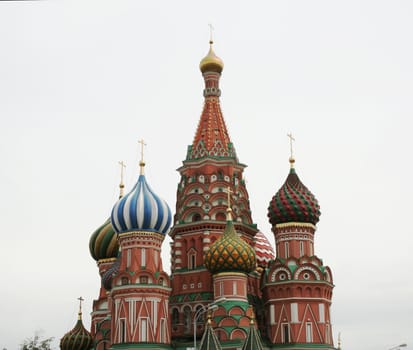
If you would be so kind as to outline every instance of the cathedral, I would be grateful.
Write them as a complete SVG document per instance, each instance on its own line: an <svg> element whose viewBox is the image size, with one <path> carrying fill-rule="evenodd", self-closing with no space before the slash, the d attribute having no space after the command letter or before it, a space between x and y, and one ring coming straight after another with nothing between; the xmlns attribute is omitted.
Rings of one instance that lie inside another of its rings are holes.
<svg viewBox="0 0 413 350"><path fill-rule="evenodd" d="M175 215L159 193L152 189L145 175L145 164L142 150L139 176L133 188L127 194L121 180L119 200L114 204L110 217L91 236L89 246L90 254L97 263L101 285L97 299L93 303L90 332L83 327L81 306L76 326L61 339L60 346L62 350L105 350L109 349L190 350L330 349L334 349L330 313L333 285L331 269L315 254L314 238L320 215L318 200L300 180L294 167L295 161L291 151L285 182L274 195L269 194L268 218L275 238L274 249L252 219L248 192L243 174L246 166L239 161L235 147L230 138L220 106L220 79L223 69L223 61L215 54L211 39L209 51L200 63L200 70L205 83L203 108L192 144L188 146L186 155L179 170L180 180L177 186ZM164 271L161 255L162 244L166 235L171 236L171 274Z"/></svg>

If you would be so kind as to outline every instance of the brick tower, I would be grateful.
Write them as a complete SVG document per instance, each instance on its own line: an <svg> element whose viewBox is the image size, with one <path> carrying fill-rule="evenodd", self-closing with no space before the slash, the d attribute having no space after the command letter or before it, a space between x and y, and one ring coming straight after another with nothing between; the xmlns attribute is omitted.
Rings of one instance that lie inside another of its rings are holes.
<svg viewBox="0 0 413 350"><path fill-rule="evenodd" d="M265 303L267 335L269 342L282 349L301 349L309 347L313 349L334 349L333 344L330 316L330 312L333 284L331 270L314 254L314 235L320 214L318 202L312 193L302 184L294 168L294 159L291 154L290 162L291 166L290 172L284 184L271 200L268 210L268 215L275 237L277 258L271 263L263 277L263 295Z"/></svg>
<svg viewBox="0 0 413 350"><path fill-rule="evenodd" d="M205 82L204 97L204 106L192 144L188 148L186 158L179 170L181 177L177 190L176 213L170 235L173 241L171 245L171 273L172 293L171 298L172 336L177 339L193 339L193 319L196 311L201 307L205 307L213 301L213 286L211 273L205 268L203 257L209 246L224 233L226 225L226 211L228 204L226 189L230 188L234 225L236 230L246 242L253 246L255 236L258 231L252 220L248 194L243 176L244 165L239 162L233 145L230 139L221 110L219 82L223 68L223 61L214 53L212 40L210 43L210 50L200 63L200 68ZM204 325L199 325L196 336L201 337Z"/></svg>

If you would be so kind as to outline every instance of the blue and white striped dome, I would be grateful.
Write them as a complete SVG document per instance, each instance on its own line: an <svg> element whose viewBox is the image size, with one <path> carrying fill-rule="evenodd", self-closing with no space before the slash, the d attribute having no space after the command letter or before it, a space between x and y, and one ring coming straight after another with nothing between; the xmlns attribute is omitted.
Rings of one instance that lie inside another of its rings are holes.
<svg viewBox="0 0 413 350"><path fill-rule="evenodd" d="M160 233L165 235L169 229L172 219L171 210L165 201L156 195L146 182L145 176L141 174L132 190L118 201L112 209L111 220L114 230L118 233L137 230L140 231L151 231Z"/></svg>

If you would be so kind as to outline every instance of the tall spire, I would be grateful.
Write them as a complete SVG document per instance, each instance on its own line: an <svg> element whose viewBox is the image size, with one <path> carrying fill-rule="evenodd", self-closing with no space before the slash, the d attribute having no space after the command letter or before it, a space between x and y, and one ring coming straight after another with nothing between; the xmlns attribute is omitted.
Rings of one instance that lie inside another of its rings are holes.
<svg viewBox="0 0 413 350"><path fill-rule="evenodd" d="M236 154L230 139L222 113L219 99L221 92L219 88L219 81L223 67L223 62L215 53L213 49L212 32L211 30L210 48L207 55L200 61L200 69L203 75L205 83L205 88L203 92L205 100L203 109L192 145L188 148L187 160L198 159L207 157L222 158L236 158Z"/></svg>

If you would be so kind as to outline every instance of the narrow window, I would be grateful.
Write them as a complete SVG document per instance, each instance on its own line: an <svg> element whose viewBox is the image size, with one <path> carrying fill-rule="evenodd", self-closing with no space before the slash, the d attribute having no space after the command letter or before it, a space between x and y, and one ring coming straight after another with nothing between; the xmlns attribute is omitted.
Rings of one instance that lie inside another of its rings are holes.
<svg viewBox="0 0 413 350"><path fill-rule="evenodd" d="M141 318L141 330L141 342L146 342L147 340L147 320L143 318L142 320Z"/></svg>
<svg viewBox="0 0 413 350"><path fill-rule="evenodd" d="M306 324L306 341L307 343L311 343L313 340L312 328L312 324L309 322L307 323Z"/></svg>
<svg viewBox="0 0 413 350"><path fill-rule="evenodd" d="M161 343L165 343L166 342L166 338L165 336L166 332L165 330L166 326L165 326L166 324L165 319L161 319L160 326L160 341Z"/></svg>
<svg viewBox="0 0 413 350"><path fill-rule="evenodd" d="M191 322L192 324L191 315L191 309L189 306L185 306L184 309L184 322L185 332L187 333L191 331Z"/></svg>
<svg viewBox="0 0 413 350"><path fill-rule="evenodd" d="M282 337L283 335L282 342L284 343L288 343L290 342L289 325L288 323L283 323L282 326Z"/></svg>
<svg viewBox="0 0 413 350"><path fill-rule="evenodd" d="M128 249L127 252L127 267L129 268L131 264L131 249Z"/></svg>
<svg viewBox="0 0 413 350"><path fill-rule="evenodd" d="M120 319L119 336L119 341L120 343L124 343L126 340L126 320L124 319Z"/></svg>
<svg viewBox="0 0 413 350"><path fill-rule="evenodd" d="M233 281L233 295L237 295L237 281Z"/></svg>
<svg viewBox="0 0 413 350"><path fill-rule="evenodd" d="M172 312L172 326L174 326L178 325L179 321L179 313L178 309L174 308Z"/></svg>
<svg viewBox="0 0 413 350"><path fill-rule="evenodd" d="M330 332L330 325L328 324L326 324L325 331L325 341L328 345L329 344L331 343Z"/></svg>
<svg viewBox="0 0 413 350"><path fill-rule="evenodd" d="M304 242L302 241L300 241L300 256L303 256L304 254Z"/></svg>
<svg viewBox="0 0 413 350"><path fill-rule="evenodd" d="M272 303L272 305L270 305L270 324L273 325L275 324L275 307Z"/></svg>
<svg viewBox="0 0 413 350"><path fill-rule="evenodd" d="M289 256L289 242L285 242L285 257L288 258Z"/></svg>
<svg viewBox="0 0 413 350"><path fill-rule="evenodd" d="M196 265L196 263L195 258L196 258L195 254L192 254L191 257L191 268L194 269L195 269Z"/></svg>
<svg viewBox="0 0 413 350"><path fill-rule="evenodd" d="M146 266L146 250L147 249L143 248L141 250L141 266L144 267Z"/></svg>
<svg viewBox="0 0 413 350"><path fill-rule="evenodd" d="M294 323L298 323L298 304L296 303L292 303L291 306L291 322Z"/></svg>
<svg viewBox="0 0 413 350"><path fill-rule="evenodd" d="M323 303L320 303L319 306L319 319L320 323L324 323L325 321L325 307Z"/></svg>

